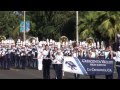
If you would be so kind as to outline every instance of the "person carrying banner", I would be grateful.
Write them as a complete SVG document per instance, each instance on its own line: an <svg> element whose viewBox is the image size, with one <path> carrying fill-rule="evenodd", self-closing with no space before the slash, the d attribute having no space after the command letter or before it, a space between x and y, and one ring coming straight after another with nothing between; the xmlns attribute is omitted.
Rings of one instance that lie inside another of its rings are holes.
<svg viewBox="0 0 120 90"><path fill-rule="evenodd" d="M62 50L58 50L56 56L55 54L55 59L53 60L55 67L56 79L62 79L62 69L63 59L64 61L63 55L61 51Z"/></svg>
<svg viewBox="0 0 120 90"><path fill-rule="evenodd" d="M91 52L90 53L90 58L97 58L97 56L95 48L92 48ZM91 80L92 79L95 79L95 75L90 75Z"/></svg>
<svg viewBox="0 0 120 90"><path fill-rule="evenodd" d="M118 76L118 79L120 79L120 48L119 46L119 51L118 51L114 54L116 54L116 57L114 59L116 62L116 68Z"/></svg>
<svg viewBox="0 0 120 90"><path fill-rule="evenodd" d="M109 59L107 60L112 59L113 59L113 55L111 47L109 47L111 46L107 47L104 53L105 55L105 59ZM113 79L113 74L109 75L106 75L106 79Z"/></svg>
<svg viewBox="0 0 120 90"><path fill-rule="evenodd" d="M57 54L58 48L59 47L55 46L51 53L52 54L51 58L52 62L52 65L55 72L55 66L56 62L55 64L54 60ZM55 78L57 77L56 75Z"/></svg>
<svg viewBox="0 0 120 90"><path fill-rule="evenodd" d="M58 48L56 47L54 47L54 49L52 53L53 60L54 60L56 55L57 55ZM56 63L52 62L53 68L55 71L55 64Z"/></svg>

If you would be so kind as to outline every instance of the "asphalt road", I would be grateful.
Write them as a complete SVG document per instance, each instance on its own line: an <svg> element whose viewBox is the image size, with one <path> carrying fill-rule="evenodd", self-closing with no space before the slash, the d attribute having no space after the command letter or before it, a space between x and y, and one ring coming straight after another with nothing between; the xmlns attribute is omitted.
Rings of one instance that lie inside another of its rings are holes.
<svg viewBox="0 0 120 90"><path fill-rule="evenodd" d="M42 71L31 69L27 69L23 70L19 69L12 69L8 70L0 70L0 79L43 79L42 72ZM69 73L65 72L63 78L64 79L74 79L74 74L73 73ZM55 73L53 69L51 69L51 71L50 75L51 79L55 79ZM105 75L99 75L95 77L97 78L95 79L105 79ZM81 75L79 79L90 79L89 76L85 76ZM117 79L117 74L115 70L114 75L114 79Z"/></svg>

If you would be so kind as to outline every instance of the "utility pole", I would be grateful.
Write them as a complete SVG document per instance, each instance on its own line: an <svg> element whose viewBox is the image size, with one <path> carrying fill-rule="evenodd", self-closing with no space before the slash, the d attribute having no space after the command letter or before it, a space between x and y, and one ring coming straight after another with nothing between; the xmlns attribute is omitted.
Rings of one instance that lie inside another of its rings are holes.
<svg viewBox="0 0 120 90"><path fill-rule="evenodd" d="M26 27L26 20L25 22L26 18L26 11L24 11L24 31L23 38L25 42L26 40L26 34L25 36L26 29L25 31Z"/></svg>
<svg viewBox="0 0 120 90"><path fill-rule="evenodd" d="M78 11L76 11L76 40L78 45L79 40L77 39L79 39L78 32Z"/></svg>

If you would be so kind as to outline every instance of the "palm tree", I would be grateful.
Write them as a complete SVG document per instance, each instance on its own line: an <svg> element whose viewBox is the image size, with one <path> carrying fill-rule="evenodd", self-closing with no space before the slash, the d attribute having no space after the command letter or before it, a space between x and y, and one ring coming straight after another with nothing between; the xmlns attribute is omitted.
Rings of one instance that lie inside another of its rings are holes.
<svg viewBox="0 0 120 90"><path fill-rule="evenodd" d="M104 15L99 16L99 18L97 20L96 24L97 30L100 34L103 40L105 41L106 45L112 45L114 42L115 38L118 32L119 33L120 32L119 27L120 29L120 16L119 18L120 12L114 11L108 11L103 14ZM100 24L97 23L98 21L99 23Z"/></svg>
<svg viewBox="0 0 120 90"><path fill-rule="evenodd" d="M79 29L80 39L83 40L87 40L85 39L91 37L95 39L94 30L94 24L96 20L97 16L98 17L96 13L97 12L91 11L83 11L85 12L80 12L79 16L80 14L79 19L80 17L79 22Z"/></svg>

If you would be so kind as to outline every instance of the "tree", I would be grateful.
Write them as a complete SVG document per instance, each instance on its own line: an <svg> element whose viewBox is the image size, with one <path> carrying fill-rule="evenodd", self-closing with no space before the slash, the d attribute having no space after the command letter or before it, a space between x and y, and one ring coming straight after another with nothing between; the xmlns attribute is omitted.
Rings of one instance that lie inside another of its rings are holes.
<svg viewBox="0 0 120 90"><path fill-rule="evenodd" d="M119 27L120 29L120 16L119 18L120 12L116 11L106 11L108 12L104 11L82 11L80 12L79 13L79 32L80 38L81 40L85 40L86 38L90 37L94 38L95 41L99 41L99 42L103 41L107 44L105 45L113 44L115 41L116 34L120 32Z"/></svg>
<svg viewBox="0 0 120 90"><path fill-rule="evenodd" d="M17 15L15 15L14 11L0 11L0 34L3 35L5 35L8 39L8 37L12 37L13 36L13 32L16 27L18 26L19 22L18 23L19 17L18 19Z"/></svg>
<svg viewBox="0 0 120 90"><path fill-rule="evenodd" d="M96 12L92 11L83 11L79 12L79 30L80 40L87 40L85 39L91 37L95 39L96 38L94 34L94 24L98 16Z"/></svg>
<svg viewBox="0 0 120 90"><path fill-rule="evenodd" d="M66 23L71 19L72 16L73 18L73 12L71 11L30 11L29 14L30 18L31 16L30 20L34 23L35 23L35 27L33 31L33 28L29 33L29 34L34 36L38 36L41 41L43 38L43 37L46 38L51 38L56 40L60 40L59 39L61 35L60 36L61 29L63 32L63 28Z"/></svg>
<svg viewBox="0 0 120 90"><path fill-rule="evenodd" d="M97 29L99 33L100 33L102 38L106 44L107 45L111 45L115 42L115 38L118 32L119 33L120 32L119 27L120 29L120 16L119 18L120 12L114 11L108 11L106 12L97 19L97 23L98 22L99 22L99 25L98 23L96 25L98 28Z"/></svg>

